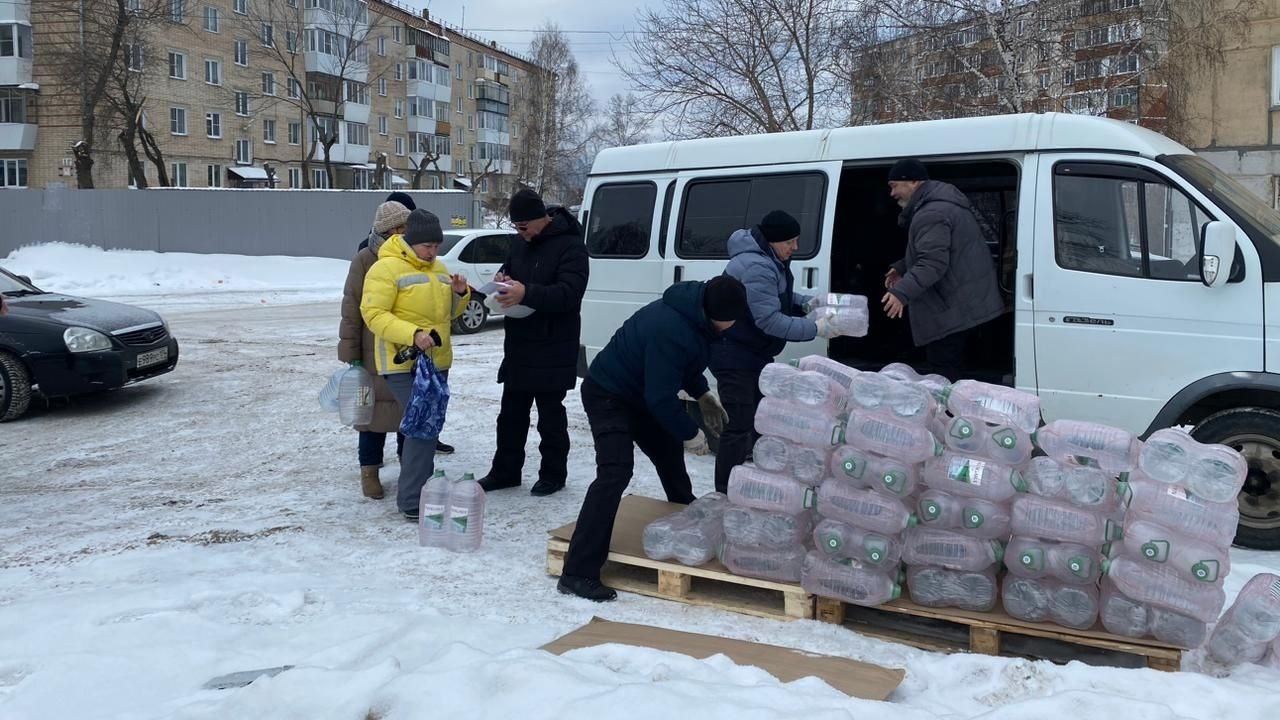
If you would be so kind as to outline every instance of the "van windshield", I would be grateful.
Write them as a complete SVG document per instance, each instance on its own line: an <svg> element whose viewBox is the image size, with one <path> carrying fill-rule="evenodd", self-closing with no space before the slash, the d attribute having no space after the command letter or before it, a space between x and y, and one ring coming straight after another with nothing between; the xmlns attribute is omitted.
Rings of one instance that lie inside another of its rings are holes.
<svg viewBox="0 0 1280 720"><path fill-rule="evenodd" d="M1280 214L1247 188L1201 157L1193 155L1164 155L1158 159L1190 181L1198 189L1213 199L1238 222L1245 226L1246 231L1257 243L1260 235L1274 245L1280 246Z"/></svg>

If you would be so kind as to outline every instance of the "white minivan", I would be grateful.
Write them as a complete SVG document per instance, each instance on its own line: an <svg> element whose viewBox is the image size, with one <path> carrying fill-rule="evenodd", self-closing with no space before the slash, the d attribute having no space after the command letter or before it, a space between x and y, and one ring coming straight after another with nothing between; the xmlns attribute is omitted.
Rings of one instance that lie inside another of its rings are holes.
<svg viewBox="0 0 1280 720"><path fill-rule="evenodd" d="M926 162L932 178L952 183L969 196L998 268L1008 313L980 329L969 348L970 362L982 368L981 378L1039 394L1045 421L1066 418L1110 423L1144 435L1163 427L1188 424L1201 441L1227 443L1247 456L1251 472L1240 498L1239 545L1280 549L1280 215L1206 161L1164 136L1127 123L1077 115L1027 114L660 143L604 150L595 159L581 212L591 262L590 281L584 302L581 372L628 316L677 280L706 280L724 271L727 239L734 230L753 225L770 209L784 209L802 222L801 243L791 263L798 292L835 291L867 295L873 308L869 336L789 345L787 357L819 353L869 371L898 360L928 369L903 320L889 320L877 307L887 266L902 256L906 238L885 181L888 169L898 159L915 156Z"/></svg>

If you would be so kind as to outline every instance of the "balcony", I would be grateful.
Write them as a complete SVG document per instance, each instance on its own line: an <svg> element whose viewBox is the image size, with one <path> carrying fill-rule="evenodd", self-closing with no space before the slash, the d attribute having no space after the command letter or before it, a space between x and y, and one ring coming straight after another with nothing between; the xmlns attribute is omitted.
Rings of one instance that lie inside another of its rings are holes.
<svg viewBox="0 0 1280 720"><path fill-rule="evenodd" d="M5 2L0 2L0 23L19 23L30 24L30 8L31 4L30 0L13 0Z"/></svg>
<svg viewBox="0 0 1280 720"><path fill-rule="evenodd" d="M329 54L312 51L304 52L305 65L307 73L318 73L344 79L365 83L368 78L368 64L357 62L352 58L344 58Z"/></svg>
<svg viewBox="0 0 1280 720"><path fill-rule="evenodd" d="M17 57L0 57L0 86L18 86L32 83L32 59Z"/></svg>
<svg viewBox="0 0 1280 720"><path fill-rule="evenodd" d="M419 133L431 135L442 134L437 132L438 124L434 119L413 115L407 117L407 130L411 133Z"/></svg>
<svg viewBox="0 0 1280 720"><path fill-rule="evenodd" d="M369 163L370 149L368 145L356 145L345 143L337 143L332 146L330 153L331 162L338 164L357 165L364 165ZM315 160L323 163L323 148L317 148Z"/></svg>
<svg viewBox="0 0 1280 720"><path fill-rule="evenodd" d="M371 113L371 106L350 101L346 101L343 106L344 113L343 116L346 121L369 124Z"/></svg>
<svg viewBox="0 0 1280 720"><path fill-rule="evenodd" d="M0 123L0 151L23 151L30 152L35 150L37 139L37 125L33 124L5 123Z"/></svg>
<svg viewBox="0 0 1280 720"><path fill-rule="evenodd" d="M500 132L495 130L483 129L476 129L476 141L501 145L511 145L510 132Z"/></svg>

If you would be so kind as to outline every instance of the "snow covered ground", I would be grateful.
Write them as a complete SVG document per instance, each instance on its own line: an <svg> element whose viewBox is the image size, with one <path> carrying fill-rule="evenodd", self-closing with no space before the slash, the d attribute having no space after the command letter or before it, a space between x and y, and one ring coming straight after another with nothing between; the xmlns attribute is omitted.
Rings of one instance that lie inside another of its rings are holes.
<svg viewBox="0 0 1280 720"><path fill-rule="evenodd" d="M574 445L568 489L541 500L520 489L491 495L484 550L468 556L417 547L415 528L399 517L390 498L376 502L360 497L354 434L317 408L316 393L334 367L338 296L346 264L320 260L104 253L67 247L24 249L0 264L50 289L123 299L164 311L183 350L176 372L108 395L54 404L0 430L0 718L324 718L359 720L459 716L503 718L664 718L694 713L703 718L962 718L1123 717L1127 720L1272 717L1280 673L1251 665L1224 677L926 652L811 621L783 623L627 595L603 606L559 595L544 570L546 530L573 519L594 472L588 427L575 393L568 399ZM554 656L536 649L593 616L771 643L907 669L906 680L887 704L849 698L813 678L783 684L757 669L616 645ZM446 440L459 450L438 463L451 473L487 471L500 388L494 381L501 348L500 322L458 339ZM1280 567L1280 555L1235 550L1229 597L1254 573ZM283 665L296 668L237 690L201 690L214 675ZM633 492L662 497L652 469L640 461ZM689 458L698 493L711 490L712 460ZM396 469L390 442L383 483L392 490Z"/></svg>

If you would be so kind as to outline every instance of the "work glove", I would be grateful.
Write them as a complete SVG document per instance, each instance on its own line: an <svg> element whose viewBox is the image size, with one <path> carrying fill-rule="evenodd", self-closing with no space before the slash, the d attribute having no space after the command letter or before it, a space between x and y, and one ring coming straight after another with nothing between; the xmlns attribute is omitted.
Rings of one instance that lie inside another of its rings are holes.
<svg viewBox="0 0 1280 720"><path fill-rule="evenodd" d="M707 432L716 437L720 436L729 418L727 413L714 393L709 390L697 399L703 421L703 425Z"/></svg>
<svg viewBox="0 0 1280 720"><path fill-rule="evenodd" d="M684 441L684 449L691 454L704 456L709 455L711 451L705 435L702 430L698 430L694 438Z"/></svg>
<svg viewBox="0 0 1280 720"><path fill-rule="evenodd" d="M823 338L829 339L838 335L838 330L833 326L832 319L829 315L821 314L815 320L817 327L817 336Z"/></svg>

